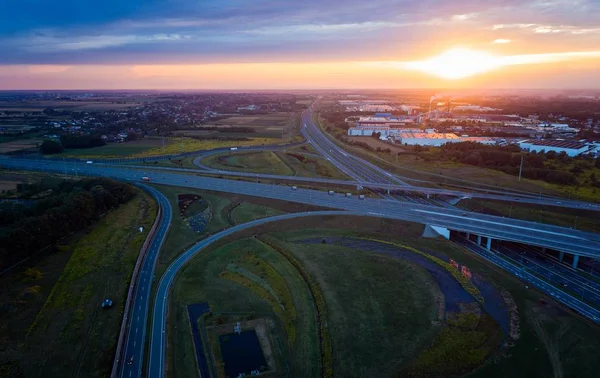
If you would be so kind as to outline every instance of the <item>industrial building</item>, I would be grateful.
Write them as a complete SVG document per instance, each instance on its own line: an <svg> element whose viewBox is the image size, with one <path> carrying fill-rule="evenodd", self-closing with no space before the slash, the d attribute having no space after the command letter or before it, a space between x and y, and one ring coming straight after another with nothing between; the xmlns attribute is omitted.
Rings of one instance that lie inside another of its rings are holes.
<svg viewBox="0 0 600 378"><path fill-rule="evenodd" d="M416 128L412 119L399 117L393 117L389 114L377 114L379 115L368 117L350 117L345 120L351 126L348 130L348 136L370 136L374 133L381 133L381 139L386 139L391 136L396 136L402 132L413 131L420 131L420 129Z"/></svg>
<svg viewBox="0 0 600 378"><path fill-rule="evenodd" d="M558 140L525 140L518 142L521 149L531 152L548 152L553 151L557 153L561 153L563 152L572 157L594 151L594 145L576 141Z"/></svg>
<svg viewBox="0 0 600 378"><path fill-rule="evenodd" d="M434 146L438 147L448 143L475 142L485 144L496 144L496 142L493 138L481 137L474 137L462 136L460 137L452 133L438 133L407 132L399 134L396 138L396 143L406 145Z"/></svg>
<svg viewBox="0 0 600 378"><path fill-rule="evenodd" d="M453 142L459 139L458 135L451 133L434 133L412 132L400 133L396 138L396 142L403 145L437 146L440 146L444 144L449 142Z"/></svg>

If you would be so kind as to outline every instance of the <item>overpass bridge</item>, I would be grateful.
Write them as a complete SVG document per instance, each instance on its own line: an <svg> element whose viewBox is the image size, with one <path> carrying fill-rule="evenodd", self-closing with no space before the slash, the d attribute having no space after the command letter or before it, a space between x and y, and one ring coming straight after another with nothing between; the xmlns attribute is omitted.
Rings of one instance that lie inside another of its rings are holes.
<svg viewBox="0 0 600 378"><path fill-rule="evenodd" d="M450 208L442 208L431 205L401 202L391 200L367 198L361 201L355 197L349 198L339 193L330 196L327 192L304 189L292 190L287 186L282 186L198 176L168 172L156 172L152 177L152 183L233 193L320 206L325 208L351 211L376 217L410 221L475 235L494 240L505 240L547 248L579 256L600 259L600 235L572 229L545 224L514 219L468 212ZM0 164L5 167L37 171L45 171L72 174L78 172L91 176L101 176L130 181L139 181L143 175L139 170L121 166L116 167L77 163L71 163L67 169L61 162L49 162L41 166L34 161L17 159L6 159L2 158Z"/></svg>

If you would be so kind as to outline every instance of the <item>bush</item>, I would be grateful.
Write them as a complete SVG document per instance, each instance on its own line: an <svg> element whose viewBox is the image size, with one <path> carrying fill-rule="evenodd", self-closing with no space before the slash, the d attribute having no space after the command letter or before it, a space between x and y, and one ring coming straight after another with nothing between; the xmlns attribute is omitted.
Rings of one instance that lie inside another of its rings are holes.
<svg viewBox="0 0 600 378"><path fill-rule="evenodd" d="M63 152L63 148L60 143L58 143L54 141L47 140L42 143L40 147L40 152L43 154L55 154Z"/></svg>

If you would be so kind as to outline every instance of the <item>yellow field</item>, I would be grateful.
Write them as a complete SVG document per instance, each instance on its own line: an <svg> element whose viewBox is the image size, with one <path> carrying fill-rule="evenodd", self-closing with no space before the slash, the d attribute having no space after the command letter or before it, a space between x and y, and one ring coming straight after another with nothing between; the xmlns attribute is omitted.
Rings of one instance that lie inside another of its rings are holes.
<svg viewBox="0 0 600 378"><path fill-rule="evenodd" d="M94 155L71 155L83 159L108 158L138 158L177 154L182 153L209 150L218 148L266 145L281 143L281 139L275 138L251 138L251 140L243 141L211 140L198 140L184 137L182 138L173 138L165 139L166 144L164 148L160 146L141 152L125 155L112 155L108 154ZM67 153L60 156L69 156Z"/></svg>

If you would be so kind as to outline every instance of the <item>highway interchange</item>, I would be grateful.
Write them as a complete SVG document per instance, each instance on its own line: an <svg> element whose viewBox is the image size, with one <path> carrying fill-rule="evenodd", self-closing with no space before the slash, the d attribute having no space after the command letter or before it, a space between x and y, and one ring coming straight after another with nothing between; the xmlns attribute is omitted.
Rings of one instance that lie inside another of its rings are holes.
<svg viewBox="0 0 600 378"><path fill-rule="evenodd" d="M595 258L600 257L600 235L546 224L466 212L450 207L440 207L432 204L410 203L399 201L393 198L359 200L355 197L348 198L342 192L331 195L326 192L299 188L294 190L287 186L230 180L189 174L186 170L95 164L49 160L44 162L28 159L0 158L0 165L10 168L54 172L79 173L92 176L103 176L128 181L139 182L142 176L151 176L153 183L227 192L320 206L331 210L331 214L355 214L411 221L498 239L533 245ZM154 189L149 188L163 209L162 217L155 237L151 242L136 286L129 326L120 368L122 377L140 377L142 373L145 340L154 271L157 257L168 231L172 209L164 196ZM408 182L344 151L320 132L312 120L312 111L303 113L303 134L324 157L355 181L343 184L371 186L384 189L416 191L441 190L411 186ZM325 215L324 211L311 214L297 213L263 219L234 227L204 239L178 257L161 277L154 305L148 371L149 377L162 377L164 373L165 328L169 289L179 269L197 252L219 238L245 228L268 222L300 216ZM598 321L597 313L589 312L591 307L524 270L518 271L513 264L482 248L474 248L466 242L469 247L495 264L543 290L594 320ZM518 201L532 203L598 210L598 206L575 201L558 200L540 196L520 196ZM497 193L474 193L453 191L454 195L459 197L480 196L497 199L508 199ZM315 179L281 176L277 179L320 182ZM343 185L333 180L317 179L332 185ZM217 172L242 176L240 172ZM125 362L134 356L130 365ZM515 201L513 193L508 200Z"/></svg>

